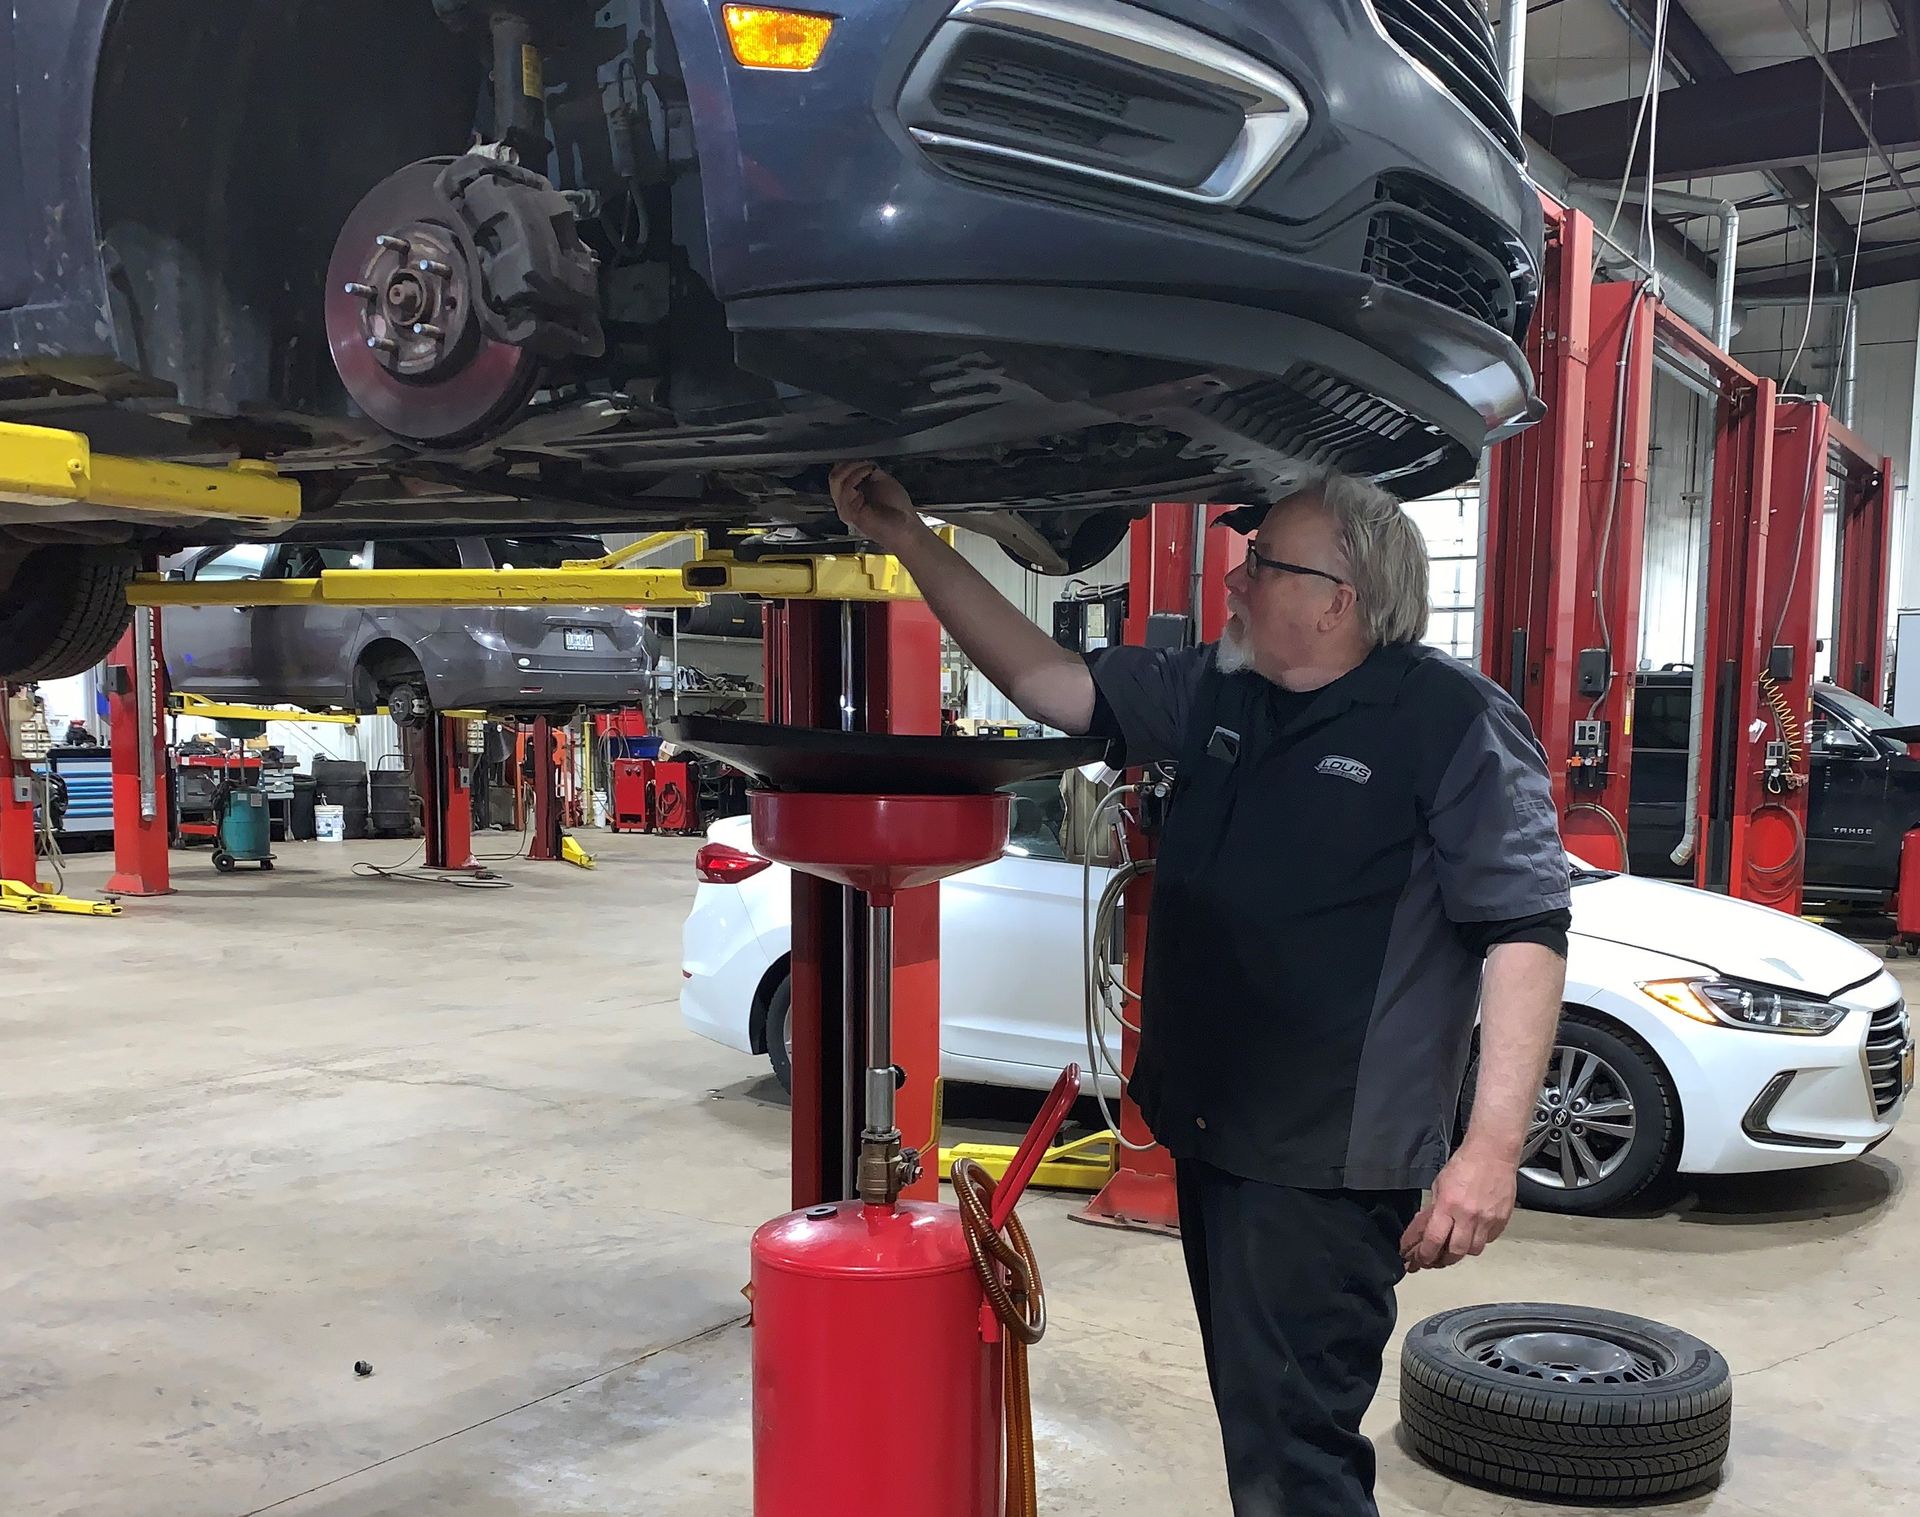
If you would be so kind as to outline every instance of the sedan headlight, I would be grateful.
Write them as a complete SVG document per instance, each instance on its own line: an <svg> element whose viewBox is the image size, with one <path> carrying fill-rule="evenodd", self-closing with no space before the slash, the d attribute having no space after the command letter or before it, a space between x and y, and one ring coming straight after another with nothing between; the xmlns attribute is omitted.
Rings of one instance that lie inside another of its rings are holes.
<svg viewBox="0 0 1920 1517"><path fill-rule="evenodd" d="M1644 981L1638 986L1642 993L1667 1009L1700 1022L1776 1033L1815 1036L1831 1032L1845 1018L1847 1009L1822 998L1800 995L1765 985L1726 978Z"/></svg>

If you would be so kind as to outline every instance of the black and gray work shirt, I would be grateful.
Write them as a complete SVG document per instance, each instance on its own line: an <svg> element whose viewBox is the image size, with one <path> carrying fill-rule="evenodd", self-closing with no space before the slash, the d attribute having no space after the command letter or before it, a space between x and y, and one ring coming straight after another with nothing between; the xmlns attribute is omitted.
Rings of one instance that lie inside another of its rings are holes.
<svg viewBox="0 0 1920 1517"><path fill-rule="evenodd" d="M1098 695L1092 731L1116 740L1128 765L1176 760L1177 776L1154 877L1143 991L1143 1035L1130 1091L1155 1135L1176 1157L1199 1159L1244 1178L1307 1188L1397 1189L1427 1186L1446 1160L1474 1025L1482 957L1493 943L1532 939L1565 954L1570 882L1543 755L1524 714L1501 688L1464 665L1423 645L1379 647L1360 666L1318 691L1291 693L1250 672L1221 675L1212 648L1174 651L1119 646L1090 657Z"/></svg>

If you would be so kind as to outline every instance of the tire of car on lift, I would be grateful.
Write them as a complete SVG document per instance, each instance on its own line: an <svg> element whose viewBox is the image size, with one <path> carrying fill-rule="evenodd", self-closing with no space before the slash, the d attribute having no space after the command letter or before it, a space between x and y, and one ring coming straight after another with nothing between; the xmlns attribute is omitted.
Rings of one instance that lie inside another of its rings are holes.
<svg viewBox="0 0 1920 1517"><path fill-rule="evenodd" d="M0 678L22 682L66 678L86 672L107 657L131 621L126 595L137 565L132 551L117 547L58 545L41 548L25 556L16 570L12 587L0 605Z"/></svg>

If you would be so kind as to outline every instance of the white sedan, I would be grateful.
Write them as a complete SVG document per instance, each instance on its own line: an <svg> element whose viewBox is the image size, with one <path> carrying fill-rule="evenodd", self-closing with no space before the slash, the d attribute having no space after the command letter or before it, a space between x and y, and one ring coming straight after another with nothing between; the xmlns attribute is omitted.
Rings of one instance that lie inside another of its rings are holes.
<svg viewBox="0 0 1920 1517"><path fill-rule="evenodd" d="M1915 1077L1911 1022L1898 984L1873 955L1830 931L1766 908L1689 888L1576 867L1565 1011L1520 1177L1525 1205L1581 1213L1621 1204L1664 1173L1730 1173L1820 1166L1863 1155L1889 1135ZM1067 1061L1087 1062L1082 972L1083 868L1061 847L1058 797L1049 783L1019 789L1010 844L999 861L954 877L941 885L942 1072L949 1079L1044 1089ZM684 932L682 1016L689 1029L741 1051L766 1054L783 1084L787 1083L791 876L754 852L745 817L715 823L697 859L701 882ZM1096 897L1108 871L1092 870Z"/></svg>

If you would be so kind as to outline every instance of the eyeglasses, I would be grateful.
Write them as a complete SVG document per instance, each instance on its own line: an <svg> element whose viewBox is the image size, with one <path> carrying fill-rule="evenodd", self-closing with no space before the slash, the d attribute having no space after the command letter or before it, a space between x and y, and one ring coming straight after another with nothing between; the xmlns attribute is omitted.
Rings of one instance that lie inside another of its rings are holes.
<svg viewBox="0 0 1920 1517"><path fill-rule="evenodd" d="M1249 566L1249 577L1257 577L1258 571L1272 571L1301 576L1320 577L1336 584L1350 583L1341 577L1325 571L1265 556L1260 553L1253 543L1249 542L1246 548L1246 560Z"/></svg>

